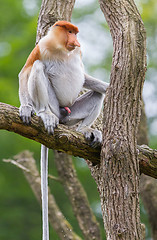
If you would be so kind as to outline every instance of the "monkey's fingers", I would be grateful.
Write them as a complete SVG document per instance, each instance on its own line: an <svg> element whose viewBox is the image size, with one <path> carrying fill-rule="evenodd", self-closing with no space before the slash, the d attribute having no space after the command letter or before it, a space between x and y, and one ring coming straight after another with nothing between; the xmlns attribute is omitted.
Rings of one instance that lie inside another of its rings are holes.
<svg viewBox="0 0 157 240"><path fill-rule="evenodd" d="M53 134L54 132L55 127L57 127L59 123L59 119L58 118L54 116L50 116L49 120L48 118L47 126L47 130L49 134Z"/></svg>
<svg viewBox="0 0 157 240"><path fill-rule="evenodd" d="M53 134L54 132L54 128L59 124L59 120L53 113L49 112L43 112L37 115L40 116L44 124L46 130L49 134Z"/></svg>
<svg viewBox="0 0 157 240"><path fill-rule="evenodd" d="M36 110L32 109L31 114L31 116L34 116L35 115L35 111Z"/></svg>
<svg viewBox="0 0 157 240"><path fill-rule="evenodd" d="M31 117L33 113L33 112L36 113L34 111L31 106L27 105L25 106L20 106L19 112L20 116L20 117L24 123L28 125L29 124L31 123Z"/></svg>
<svg viewBox="0 0 157 240"><path fill-rule="evenodd" d="M95 148L100 145L101 145L102 141L102 135L101 131L100 131L96 129L95 129L92 131L88 130L84 132L84 135L86 139L90 142L90 145L94 148Z"/></svg>
<svg viewBox="0 0 157 240"><path fill-rule="evenodd" d="M28 126L31 122L31 117L29 116L25 116L22 118L23 122L25 122Z"/></svg>
<svg viewBox="0 0 157 240"><path fill-rule="evenodd" d="M91 146L95 148L101 145L102 141L102 132L96 129L92 132L92 136L93 140L91 143Z"/></svg>
<svg viewBox="0 0 157 240"><path fill-rule="evenodd" d="M86 130L88 131L83 132L84 136L85 136L86 140L91 141L93 140L92 133L93 132Z"/></svg>

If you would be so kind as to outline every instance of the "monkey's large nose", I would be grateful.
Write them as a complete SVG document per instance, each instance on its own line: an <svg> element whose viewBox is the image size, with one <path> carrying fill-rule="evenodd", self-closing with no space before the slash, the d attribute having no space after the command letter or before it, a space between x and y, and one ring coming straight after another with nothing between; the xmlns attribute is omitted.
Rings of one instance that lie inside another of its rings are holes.
<svg viewBox="0 0 157 240"><path fill-rule="evenodd" d="M74 45L80 47L80 44L77 39L76 39L74 43Z"/></svg>

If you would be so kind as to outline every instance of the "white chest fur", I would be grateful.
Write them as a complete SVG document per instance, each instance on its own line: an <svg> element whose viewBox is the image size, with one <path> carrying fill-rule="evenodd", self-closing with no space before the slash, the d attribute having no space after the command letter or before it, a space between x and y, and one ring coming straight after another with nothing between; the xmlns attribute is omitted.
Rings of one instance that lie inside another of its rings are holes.
<svg viewBox="0 0 157 240"><path fill-rule="evenodd" d="M52 85L53 85L54 90L60 105L60 106L65 107L63 106L68 106L70 107L75 101L79 94L82 89L84 82L84 71L80 57L79 53L77 54L73 54L73 53L68 56L68 58L64 61L57 60L46 62L45 61L46 71L47 72Z"/></svg>

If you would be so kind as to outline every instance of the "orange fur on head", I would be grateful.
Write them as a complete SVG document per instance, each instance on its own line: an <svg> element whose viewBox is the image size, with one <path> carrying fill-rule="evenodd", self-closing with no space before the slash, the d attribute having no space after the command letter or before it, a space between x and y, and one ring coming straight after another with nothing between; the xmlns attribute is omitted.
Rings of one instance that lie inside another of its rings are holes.
<svg viewBox="0 0 157 240"><path fill-rule="evenodd" d="M78 27L74 25L69 22L65 21L57 21L53 26L53 27L58 26L66 28L68 30L70 30L74 32L74 33L78 33L79 32Z"/></svg>
<svg viewBox="0 0 157 240"><path fill-rule="evenodd" d="M60 27L63 29L58 29L55 33L57 40L58 43L66 47L69 51L74 50L76 46L80 47L80 45L77 39L76 35L79 31L77 27L69 22L65 21L57 21L52 27ZM40 51L43 48L47 49L46 59L48 59L54 52L55 47L56 47L53 41L50 41L44 40L44 47L41 48L41 45L39 49L39 47L40 41L32 51L29 56L23 69L24 72L24 69L29 69L30 72L31 70L31 68L36 60L41 60L42 56L40 55L42 55ZM69 31L73 32L68 37L68 33L64 33ZM65 31L66 30L68 31Z"/></svg>

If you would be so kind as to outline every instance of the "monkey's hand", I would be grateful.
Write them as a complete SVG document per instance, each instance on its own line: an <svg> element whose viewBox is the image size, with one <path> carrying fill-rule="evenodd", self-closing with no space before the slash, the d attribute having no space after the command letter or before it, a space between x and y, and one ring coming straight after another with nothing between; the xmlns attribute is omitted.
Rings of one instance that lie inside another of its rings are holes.
<svg viewBox="0 0 157 240"><path fill-rule="evenodd" d="M96 129L91 129L93 128L85 127L87 128L79 129L78 127L78 131L83 133L85 137L90 143L91 146L95 148L98 146L100 146L102 142L102 132Z"/></svg>
<svg viewBox="0 0 157 240"><path fill-rule="evenodd" d="M35 112L32 106L28 105L21 105L19 109L19 111L20 117L25 124L30 124L31 120L31 118L35 113Z"/></svg>
<svg viewBox="0 0 157 240"><path fill-rule="evenodd" d="M53 134L54 132L54 128L57 127L58 123L59 125L59 120L57 116L50 111L41 111L43 112L38 112L37 116L38 114L39 118L40 116L44 124L45 128L49 134Z"/></svg>

